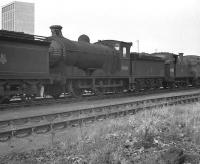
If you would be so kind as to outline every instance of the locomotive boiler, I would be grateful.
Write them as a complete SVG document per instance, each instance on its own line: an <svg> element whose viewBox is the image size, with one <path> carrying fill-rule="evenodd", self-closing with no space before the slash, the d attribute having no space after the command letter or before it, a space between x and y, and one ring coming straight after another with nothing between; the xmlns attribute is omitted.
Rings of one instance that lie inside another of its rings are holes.
<svg viewBox="0 0 200 164"><path fill-rule="evenodd" d="M119 52L113 48L98 42L91 45L89 37L85 35L81 35L78 39L78 41L72 41L62 36L62 27L58 25L54 25L50 27L52 34L47 40L51 42L49 50L50 74L52 79L52 83L45 85L45 94L53 95L53 97L58 97L61 93L66 92L72 93L74 95L79 95L86 90L93 90L97 91L107 90L111 88L123 87L124 82L119 73L124 74L121 71L121 63L120 52ZM123 75L126 76L125 80L127 81L127 75L125 74ZM107 87L101 87L105 85ZM128 69L125 71L128 72Z"/></svg>
<svg viewBox="0 0 200 164"><path fill-rule="evenodd" d="M76 67L85 71L93 71L97 69L103 69L106 74L108 74L116 72L120 70L120 60L119 56L115 50L101 44L90 44L90 40L88 36L84 35L82 35L78 38L78 42L74 41L72 41L64 37L63 36L61 31L62 27L58 25L55 25L50 27L52 34L52 36L47 40L51 41L51 43L49 51L50 57L50 66L51 68L55 68L61 63L66 64L64 65Z"/></svg>

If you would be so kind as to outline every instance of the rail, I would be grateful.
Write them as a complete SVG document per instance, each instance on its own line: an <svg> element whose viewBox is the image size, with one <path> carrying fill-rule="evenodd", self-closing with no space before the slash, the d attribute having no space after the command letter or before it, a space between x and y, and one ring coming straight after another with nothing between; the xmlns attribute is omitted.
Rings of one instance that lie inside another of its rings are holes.
<svg viewBox="0 0 200 164"><path fill-rule="evenodd" d="M13 137L20 138L26 137L34 133L37 134L47 133L50 131L54 131L61 130L70 127L82 126L80 125L91 123L95 121L101 121L105 119L118 117L130 115L134 114L139 111L144 110L155 108L159 108L161 107L182 104L197 102L200 100L200 93L196 94L190 94L161 98L150 99L134 101L126 103L120 103L112 105L100 106L101 107L88 108L58 113L41 115L23 118L14 119L10 120L4 120L0 122L0 142L5 142L9 140Z"/></svg>

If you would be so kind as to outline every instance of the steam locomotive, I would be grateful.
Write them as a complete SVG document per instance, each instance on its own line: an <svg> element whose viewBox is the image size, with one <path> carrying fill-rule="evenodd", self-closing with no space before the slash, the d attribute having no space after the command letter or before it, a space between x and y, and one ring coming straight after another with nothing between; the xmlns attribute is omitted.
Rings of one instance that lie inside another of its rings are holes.
<svg viewBox="0 0 200 164"><path fill-rule="evenodd" d="M0 103L9 101L12 97L17 96L23 100L35 98L37 96L49 95L57 99L63 93L67 93L73 96L81 96L86 92L90 92L96 94L104 94L108 92L113 92L117 93L126 90L137 90L150 89L185 86L194 85L199 85L200 81L199 68L200 57L196 56L185 56L181 53L178 55L170 53L156 53L150 54L129 52L133 43L114 40L100 40L92 45L88 36L82 34L77 41L72 41L62 36L62 27L58 25L54 25L50 27L53 36L47 37L25 34L23 33L0 30Z"/></svg>

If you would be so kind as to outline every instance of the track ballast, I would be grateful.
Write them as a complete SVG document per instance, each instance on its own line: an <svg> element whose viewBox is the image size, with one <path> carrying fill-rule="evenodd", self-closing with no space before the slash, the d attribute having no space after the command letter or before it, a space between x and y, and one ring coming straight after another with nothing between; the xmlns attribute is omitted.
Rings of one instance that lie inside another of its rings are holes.
<svg viewBox="0 0 200 164"><path fill-rule="evenodd" d="M39 134L51 132L55 132L59 130L62 130L68 127L74 127L79 126L90 123L95 121L99 121L110 118L113 118L130 115L134 114L139 111L149 109L155 108L159 108L164 106L168 106L180 104L184 104L189 103L198 102L200 98L200 93L196 92L197 93L184 93L177 96L160 96L156 98L150 98L139 100L135 100L127 102L121 102L93 107L88 107L80 109L75 109L66 111L50 113L43 114L31 116L21 117L13 119L5 119L0 121L0 142L5 142L13 137L20 138L26 137L34 133Z"/></svg>

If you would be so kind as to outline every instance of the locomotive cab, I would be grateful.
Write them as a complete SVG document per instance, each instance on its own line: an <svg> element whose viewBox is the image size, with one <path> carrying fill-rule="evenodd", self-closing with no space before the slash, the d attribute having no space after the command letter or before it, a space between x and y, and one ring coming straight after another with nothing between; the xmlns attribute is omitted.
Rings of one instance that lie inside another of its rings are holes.
<svg viewBox="0 0 200 164"><path fill-rule="evenodd" d="M105 45L111 48L116 50L117 51L119 56L122 58L130 58L130 49L132 45L132 42L126 42L114 40L100 40L95 44L100 44Z"/></svg>
<svg viewBox="0 0 200 164"><path fill-rule="evenodd" d="M121 66L120 73L119 72L120 76L126 75L124 76L129 76L131 75L131 71L130 67L131 69L130 56L130 49L132 45L132 42L126 42L114 40L100 40L95 44L101 44L109 47L115 50L117 55L120 57Z"/></svg>

